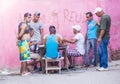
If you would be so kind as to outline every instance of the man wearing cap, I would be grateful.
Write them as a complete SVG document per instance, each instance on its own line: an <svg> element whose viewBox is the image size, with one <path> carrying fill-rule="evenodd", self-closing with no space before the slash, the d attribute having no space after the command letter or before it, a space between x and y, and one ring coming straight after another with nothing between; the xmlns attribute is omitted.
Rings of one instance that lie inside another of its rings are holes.
<svg viewBox="0 0 120 84"><path fill-rule="evenodd" d="M97 38L98 46L98 54L100 57L100 66L101 67L97 68L97 70L102 71L108 70L108 54L107 47L109 42L110 36L109 31L110 33L111 20L110 16L104 13L103 9L99 7L95 9L94 13L99 17L101 17L100 22L99 28L98 28L97 32L97 36L98 40Z"/></svg>
<svg viewBox="0 0 120 84"><path fill-rule="evenodd" d="M42 44L43 42L43 24L39 21L40 15L40 13L36 12L35 11L33 19L29 24L30 28L34 29L33 30L31 34L32 34L31 42L32 40L32 42L36 42L36 44ZM35 50L34 49L34 47L37 47L33 45L32 47L31 45L31 49ZM36 50L35 51L36 53Z"/></svg>
<svg viewBox="0 0 120 84"><path fill-rule="evenodd" d="M97 27L96 22L93 18L93 14L91 12L87 12L86 14L87 22L88 20L87 24L87 28L86 39L86 43L85 56L85 67L89 67L91 65L90 60L90 50L92 47L92 66L96 66L96 50L97 52L96 47L97 43L96 45L97 38L96 31L97 31Z"/></svg>
<svg viewBox="0 0 120 84"><path fill-rule="evenodd" d="M39 12L35 12L33 18L33 19L29 24L30 28L34 29L31 31L32 38L31 36L31 44L34 44L30 46L30 50L34 52L32 53L39 53L39 48L38 48L40 43L41 45L43 42L43 26L41 22L39 21L40 15L40 13ZM35 68L36 69L37 69L36 65Z"/></svg>
<svg viewBox="0 0 120 84"><path fill-rule="evenodd" d="M72 59L72 55L73 57L82 56L85 54L84 43L84 38L82 34L80 32L81 27L78 25L74 25L72 26L73 30L74 35L75 34L74 38L70 40L64 39L63 38L63 42L66 42L72 44L76 44L75 49L71 50L68 49L67 56L68 54L68 59L70 63L69 69L70 68L74 68L75 65L74 64Z"/></svg>

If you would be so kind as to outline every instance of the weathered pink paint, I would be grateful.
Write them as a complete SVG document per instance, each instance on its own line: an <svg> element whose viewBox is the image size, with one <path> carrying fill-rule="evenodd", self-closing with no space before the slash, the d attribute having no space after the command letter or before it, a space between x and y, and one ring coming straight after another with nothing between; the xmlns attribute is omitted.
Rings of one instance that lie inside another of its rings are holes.
<svg viewBox="0 0 120 84"><path fill-rule="evenodd" d="M71 25L76 24L80 24L82 28L82 32L84 36L85 35L86 27L86 23L85 14L87 11L91 11L93 12L95 8L99 6L103 8L106 12L110 14L112 18L111 37L111 45L114 50L120 48L119 39L120 35L119 34L120 27L119 29L120 23L120 8L118 4L120 4L120 0L116 0L116 2L113 0L91 0L93 1L87 0L10 0L8 3L8 0L0 0L0 17L1 15L0 22L0 67L3 68L15 68L19 67L20 63L19 58L19 51L17 46L16 45L16 38L17 28L19 23L23 18L23 14L26 12L31 12L32 14L36 11L40 11L41 13L41 21L43 21L45 34L48 33L48 26L52 24L53 26L54 24L57 28L57 32L61 34L62 36L66 38L70 38L73 36L72 32ZM95 18L96 19L97 19L96 15ZM80 60L82 59L78 59L78 61Z"/></svg>

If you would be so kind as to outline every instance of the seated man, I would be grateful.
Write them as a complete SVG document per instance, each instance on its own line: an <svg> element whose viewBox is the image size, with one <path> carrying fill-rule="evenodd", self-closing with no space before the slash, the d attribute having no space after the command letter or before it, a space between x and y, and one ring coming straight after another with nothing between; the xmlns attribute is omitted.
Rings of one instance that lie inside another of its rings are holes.
<svg viewBox="0 0 120 84"><path fill-rule="evenodd" d="M41 65L41 62L40 62L42 57L41 58L40 53L37 53L33 51L36 49L32 48L31 47L33 45L37 43L35 42L30 42L30 47L31 48L30 51L30 56L32 60L32 62L31 60L28 64L28 66L34 66L34 71L41 71L42 70L41 66L39 68L37 65L39 62Z"/></svg>
<svg viewBox="0 0 120 84"><path fill-rule="evenodd" d="M62 42L60 36L56 34L56 31L55 26L50 26L49 29L50 34L46 36L45 36L44 40L44 44L46 49L45 56L45 58L50 58L53 59L61 57L60 56L58 49L59 46L62 46Z"/></svg>
<svg viewBox="0 0 120 84"><path fill-rule="evenodd" d="M36 55L41 53L40 52L39 45L42 44L43 44L43 28L44 30L43 25L39 20L40 16L40 13L39 12L35 12L33 16L33 20L30 21L29 26L31 29L31 33L30 31L31 37L31 41L30 39L31 46L30 47L30 51L34 53L33 55L32 53L32 58L34 58L34 56L37 57ZM34 63L34 68L35 70L39 70L41 68L37 68L37 62L36 65ZM40 66L43 66L41 65L42 63L41 64L40 62ZM39 61L41 62L41 60ZM36 61L35 60L35 62L36 62Z"/></svg>
<svg viewBox="0 0 120 84"><path fill-rule="evenodd" d="M70 63L70 64L69 68L73 68L74 66L72 59L72 56L75 56L73 57L78 56L83 56L85 54L84 43L84 38L82 34L80 32L81 27L78 25L74 25L73 27L72 25L73 31L74 35L75 34L74 38L70 40L64 39L63 38L63 42L67 42L73 44L77 43L76 44L76 48L72 50L68 50L67 55L68 55L68 59Z"/></svg>

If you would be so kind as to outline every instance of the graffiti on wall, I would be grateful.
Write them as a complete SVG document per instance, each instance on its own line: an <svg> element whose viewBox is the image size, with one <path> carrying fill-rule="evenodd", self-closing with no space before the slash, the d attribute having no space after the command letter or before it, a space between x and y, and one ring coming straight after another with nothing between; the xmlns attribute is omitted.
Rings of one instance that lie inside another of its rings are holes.
<svg viewBox="0 0 120 84"><path fill-rule="evenodd" d="M83 13L81 13L77 11L71 11L68 9L63 9L63 10L60 14L57 10L53 10L49 15L43 14L41 16L41 20L43 23L44 24L54 24L58 29L60 25L60 23L64 22L65 23L72 23L73 24L78 23L82 23L86 21L85 16L85 14Z"/></svg>

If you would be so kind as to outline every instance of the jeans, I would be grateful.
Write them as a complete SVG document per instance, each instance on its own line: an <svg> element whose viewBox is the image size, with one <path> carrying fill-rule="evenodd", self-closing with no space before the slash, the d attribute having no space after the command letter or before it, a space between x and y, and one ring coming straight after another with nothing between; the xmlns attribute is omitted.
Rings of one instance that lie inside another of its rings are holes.
<svg viewBox="0 0 120 84"><path fill-rule="evenodd" d="M90 50L92 47L92 65L96 66L96 57L97 51L96 47L97 45L96 41L98 40L95 39L88 39L86 45L85 56L85 60L84 58L85 62L85 65L88 65L89 67L90 63Z"/></svg>
<svg viewBox="0 0 120 84"><path fill-rule="evenodd" d="M108 52L107 47L109 42L109 38L106 38L102 39L102 40L98 46L98 53L100 60L100 67L107 68L108 66Z"/></svg>
<svg viewBox="0 0 120 84"><path fill-rule="evenodd" d="M35 53L40 53L39 44L34 44L30 46L30 51L33 51ZM36 41L30 41L33 42L38 42Z"/></svg>

